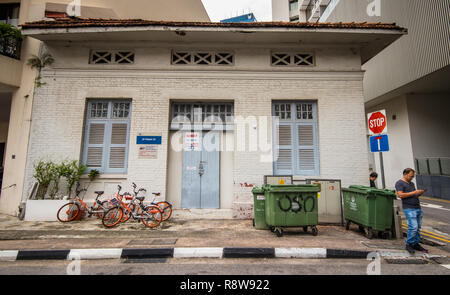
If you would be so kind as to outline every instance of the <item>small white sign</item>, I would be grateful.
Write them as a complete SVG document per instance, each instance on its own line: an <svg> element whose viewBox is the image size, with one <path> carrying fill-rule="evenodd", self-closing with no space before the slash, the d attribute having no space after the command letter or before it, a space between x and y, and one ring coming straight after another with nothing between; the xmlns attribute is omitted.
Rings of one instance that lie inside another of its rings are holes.
<svg viewBox="0 0 450 295"><path fill-rule="evenodd" d="M184 134L183 146L185 151L201 151L200 142L200 132L188 132Z"/></svg>

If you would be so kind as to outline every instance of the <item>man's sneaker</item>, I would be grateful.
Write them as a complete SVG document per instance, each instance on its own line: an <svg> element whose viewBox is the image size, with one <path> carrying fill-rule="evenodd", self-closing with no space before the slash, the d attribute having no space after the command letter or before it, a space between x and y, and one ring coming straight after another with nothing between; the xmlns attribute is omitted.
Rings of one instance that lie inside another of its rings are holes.
<svg viewBox="0 0 450 295"><path fill-rule="evenodd" d="M415 250L412 245L408 244L407 243L405 248L410 254L414 254L415 252Z"/></svg>
<svg viewBox="0 0 450 295"><path fill-rule="evenodd" d="M422 251L425 253L429 253L429 251L421 246L418 242L417 244L413 245L413 247L415 250Z"/></svg>

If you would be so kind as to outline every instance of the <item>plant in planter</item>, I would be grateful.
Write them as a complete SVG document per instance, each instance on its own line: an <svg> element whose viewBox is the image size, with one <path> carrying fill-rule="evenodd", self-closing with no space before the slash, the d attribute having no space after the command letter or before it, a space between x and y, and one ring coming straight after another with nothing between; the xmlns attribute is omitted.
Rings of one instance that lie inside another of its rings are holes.
<svg viewBox="0 0 450 295"><path fill-rule="evenodd" d="M52 176L52 180L49 192L49 196L53 199L55 199L57 192L58 194L59 188L60 180L63 175L65 171L65 167L64 163L60 164L54 164L54 167L52 167L51 176Z"/></svg>
<svg viewBox="0 0 450 295"><path fill-rule="evenodd" d="M18 59L20 58L21 46L24 37L21 33L21 30L14 27L8 24L0 23L0 45L1 43L0 50L1 54L8 56L12 58Z"/></svg>
<svg viewBox="0 0 450 295"><path fill-rule="evenodd" d="M39 185L38 190L36 195L36 199L44 199L47 192L50 184L54 178L55 172L55 164L52 162L47 162L40 160L34 167L35 173L34 171L33 177L35 178Z"/></svg>
<svg viewBox="0 0 450 295"><path fill-rule="evenodd" d="M85 165L80 164L77 160L73 161L65 162L61 164L62 168L62 175L66 180L67 195L70 197L72 194L73 186L79 181L81 177L87 169L87 166Z"/></svg>

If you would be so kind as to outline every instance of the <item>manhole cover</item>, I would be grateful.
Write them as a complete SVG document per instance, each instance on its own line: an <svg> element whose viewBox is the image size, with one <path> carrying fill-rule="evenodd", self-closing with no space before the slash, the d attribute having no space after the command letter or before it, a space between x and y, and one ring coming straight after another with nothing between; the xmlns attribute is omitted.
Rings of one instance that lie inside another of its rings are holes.
<svg viewBox="0 0 450 295"><path fill-rule="evenodd" d="M388 264L428 264L428 261L421 259L385 259Z"/></svg>

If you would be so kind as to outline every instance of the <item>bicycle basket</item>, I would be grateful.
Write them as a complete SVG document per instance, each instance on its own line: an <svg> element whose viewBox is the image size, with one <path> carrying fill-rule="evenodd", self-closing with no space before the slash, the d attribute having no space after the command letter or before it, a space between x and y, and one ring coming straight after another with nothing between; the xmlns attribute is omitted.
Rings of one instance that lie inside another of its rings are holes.
<svg viewBox="0 0 450 295"><path fill-rule="evenodd" d="M110 199L109 202L114 206L120 205L119 204L119 200L118 199L114 197L115 198Z"/></svg>

